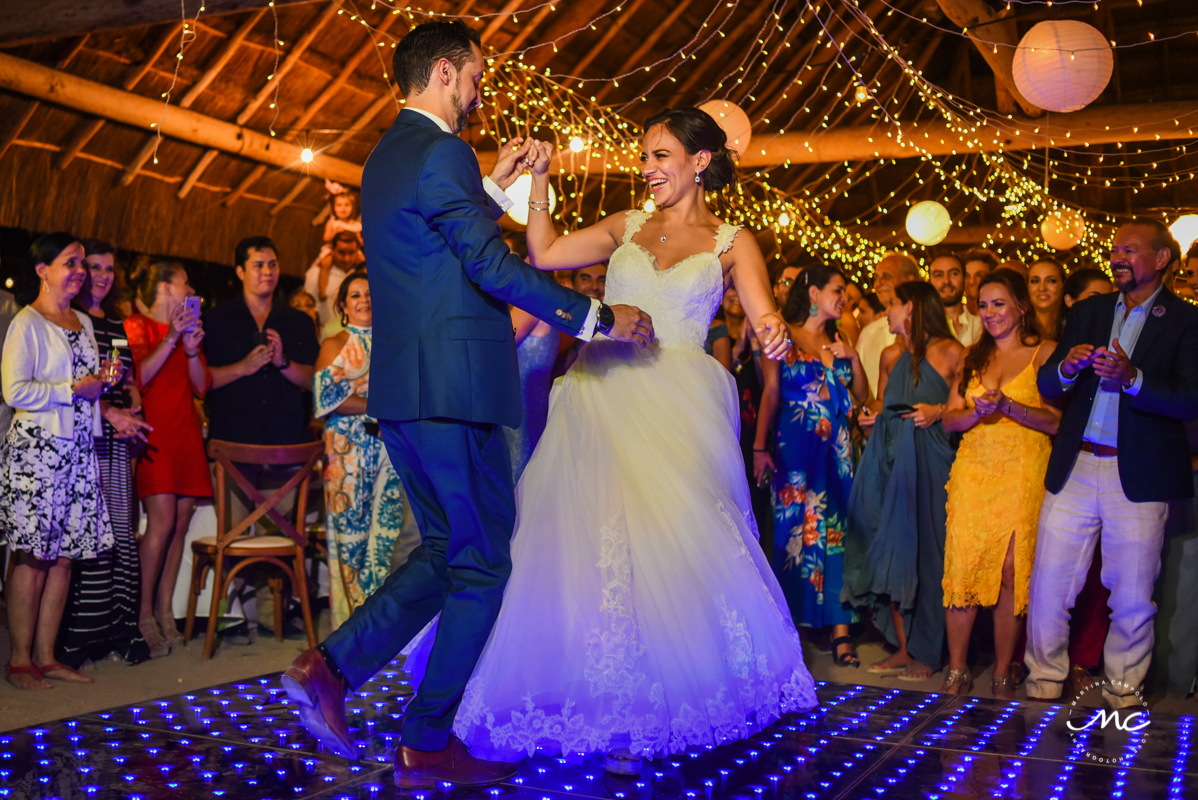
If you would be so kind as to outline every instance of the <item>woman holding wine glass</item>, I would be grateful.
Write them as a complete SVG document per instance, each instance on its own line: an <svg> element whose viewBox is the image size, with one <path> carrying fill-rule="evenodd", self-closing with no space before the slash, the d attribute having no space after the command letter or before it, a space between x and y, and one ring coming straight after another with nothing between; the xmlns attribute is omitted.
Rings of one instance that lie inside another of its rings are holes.
<svg viewBox="0 0 1198 800"><path fill-rule="evenodd" d="M138 512L133 482L133 462L145 438L146 424L139 420L131 430L125 422L128 416L140 413L141 397L133 379L133 362L117 303L121 296L115 262L115 247L98 239L83 241L87 276L72 305L89 315L103 364L102 375L108 387L101 393L103 432L94 438L101 488L113 526L114 548L94 559L79 560L74 566L67 606L56 648L59 660L76 668L110 655L131 665L149 659L149 649L138 627L140 572L137 544Z"/></svg>
<svg viewBox="0 0 1198 800"><path fill-rule="evenodd" d="M0 530L16 561L7 585L10 661L5 667L5 678L19 689L51 689L47 679L90 684L93 679L56 660L54 648L68 594L73 560L95 558L113 546L113 532L102 493L93 436L101 432L101 393L106 385L89 315L70 307L87 278L83 246L67 232L42 235L30 249L40 287L37 298L14 317L6 336L0 370L4 398L14 410L14 420L0 447ZM136 428L140 422L120 408L105 412L114 425Z"/></svg>

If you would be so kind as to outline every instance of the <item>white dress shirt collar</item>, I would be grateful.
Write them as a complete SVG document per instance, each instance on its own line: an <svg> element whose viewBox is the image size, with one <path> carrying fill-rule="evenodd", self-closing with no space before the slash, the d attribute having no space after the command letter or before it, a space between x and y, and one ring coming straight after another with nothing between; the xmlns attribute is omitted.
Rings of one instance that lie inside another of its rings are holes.
<svg viewBox="0 0 1198 800"><path fill-rule="evenodd" d="M426 110L409 106L405 106L406 109L420 114L435 122L438 126L441 129L446 133L453 134L447 122L440 117Z"/></svg>

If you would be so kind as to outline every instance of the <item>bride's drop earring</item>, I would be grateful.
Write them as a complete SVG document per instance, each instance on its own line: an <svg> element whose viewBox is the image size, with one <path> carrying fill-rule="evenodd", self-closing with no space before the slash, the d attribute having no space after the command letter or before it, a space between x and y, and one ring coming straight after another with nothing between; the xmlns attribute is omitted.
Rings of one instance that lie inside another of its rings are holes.
<svg viewBox="0 0 1198 800"><path fill-rule="evenodd" d="M695 183L697 184L701 184L702 182L702 175L701 173L697 173L695 177Z"/></svg>

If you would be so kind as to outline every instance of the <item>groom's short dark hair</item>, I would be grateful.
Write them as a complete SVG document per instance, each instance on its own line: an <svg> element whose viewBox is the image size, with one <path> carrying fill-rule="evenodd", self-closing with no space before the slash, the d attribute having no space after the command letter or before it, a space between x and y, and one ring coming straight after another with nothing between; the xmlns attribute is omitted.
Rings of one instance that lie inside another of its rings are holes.
<svg viewBox="0 0 1198 800"><path fill-rule="evenodd" d="M472 45L481 48L480 34L460 20L423 23L413 28L396 46L393 57L393 72L399 89L406 96L423 91L428 86L433 66L442 58L448 59L458 71L473 57Z"/></svg>

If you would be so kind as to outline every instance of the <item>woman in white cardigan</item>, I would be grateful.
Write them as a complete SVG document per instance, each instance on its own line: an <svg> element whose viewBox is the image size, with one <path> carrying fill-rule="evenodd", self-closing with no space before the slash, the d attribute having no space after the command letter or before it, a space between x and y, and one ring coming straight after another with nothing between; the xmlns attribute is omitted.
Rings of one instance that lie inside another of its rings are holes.
<svg viewBox="0 0 1198 800"><path fill-rule="evenodd" d="M68 593L72 558L92 558L112 546L113 534L100 488L92 435L100 430L101 407L97 399L105 384L90 318L69 305L85 280L84 249L70 234L55 233L38 238L31 250L41 284L37 299L15 316L6 335L0 366L4 399L14 410L13 424L0 445L0 537L6 540L16 562L7 590L11 658L4 671L11 684L23 689L51 688L44 678L86 683L93 680L54 660L54 646ZM134 434L144 423L122 410L104 407L104 416L126 434Z"/></svg>

